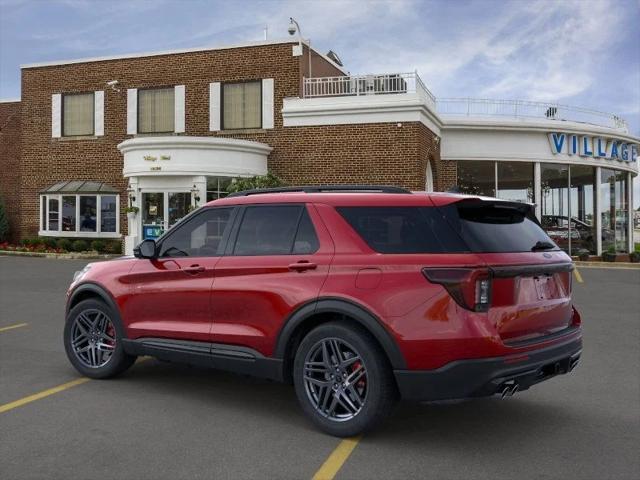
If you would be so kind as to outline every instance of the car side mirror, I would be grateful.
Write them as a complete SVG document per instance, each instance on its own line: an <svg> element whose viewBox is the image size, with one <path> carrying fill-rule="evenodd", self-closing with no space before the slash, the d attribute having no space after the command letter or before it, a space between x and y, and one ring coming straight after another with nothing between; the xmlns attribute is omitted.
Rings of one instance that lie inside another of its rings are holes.
<svg viewBox="0 0 640 480"><path fill-rule="evenodd" d="M157 245L154 239L144 239L138 246L134 248L134 257L142 259L153 259L157 257Z"/></svg>

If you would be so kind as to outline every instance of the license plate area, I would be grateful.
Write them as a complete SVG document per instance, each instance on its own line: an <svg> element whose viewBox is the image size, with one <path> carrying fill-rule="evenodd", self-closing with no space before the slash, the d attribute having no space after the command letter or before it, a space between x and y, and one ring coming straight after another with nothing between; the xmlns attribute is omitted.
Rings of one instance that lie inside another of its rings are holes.
<svg viewBox="0 0 640 480"><path fill-rule="evenodd" d="M543 300L555 299L560 297L560 292L558 291L557 284L553 276L545 275L534 277L534 283L538 299Z"/></svg>

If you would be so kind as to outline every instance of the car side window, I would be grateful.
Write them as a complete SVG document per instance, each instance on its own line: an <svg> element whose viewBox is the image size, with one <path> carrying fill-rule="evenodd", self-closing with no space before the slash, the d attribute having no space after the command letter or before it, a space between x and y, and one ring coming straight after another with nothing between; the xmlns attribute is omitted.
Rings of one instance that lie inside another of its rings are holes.
<svg viewBox="0 0 640 480"><path fill-rule="evenodd" d="M230 228L230 217L234 207L227 208L208 208L181 224L176 225L167 237L161 243L160 257L209 257L222 255L222 240L226 231Z"/></svg>
<svg viewBox="0 0 640 480"><path fill-rule="evenodd" d="M306 209L300 205L263 205L261 206L251 206L246 208L238 233L233 253L237 256L264 255L283 255L312 253L318 249L319 243Z"/></svg>
<svg viewBox="0 0 640 480"><path fill-rule="evenodd" d="M312 222L306 208L305 208L300 219L292 253L295 254L310 254L316 252L319 247L319 241Z"/></svg>

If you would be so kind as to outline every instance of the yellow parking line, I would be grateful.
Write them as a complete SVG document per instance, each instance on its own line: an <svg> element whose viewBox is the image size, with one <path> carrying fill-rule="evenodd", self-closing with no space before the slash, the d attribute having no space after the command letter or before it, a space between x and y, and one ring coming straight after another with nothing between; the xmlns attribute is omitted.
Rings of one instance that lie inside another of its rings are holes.
<svg viewBox="0 0 640 480"><path fill-rule="evenodd" d="M39 400L68 389L85 383L91 380L89 377L82 377L77 379L60 385L37 393L20 399L6 404L0 405L0 413L3 413L30 403ZM136 364L148 361L153 357L139 357Z"/></svg>
<svg viewBox="0 0 640 480"><path fill-rule="evenodd" d="M577 268L574 268L574 274L576 279L579 283L583 283L583 280L581 275Z"/></svg>
<svg viewBox="0 0 640 480"><path fill-rule="evenodd" d="M12 402L6 404L0 405L0 413L3 413L30 403L76 386L88 382L90 379L86 377L82 377L63 384L37 393Z"/></svg>
<svg viewBox="0 0 640 480"><path fill-rule="evenodd" d="M330 455L320 468L314 475L312 480L332 480L356 447L360 441L362 437L358 435L358 437L344 439L340 443Z"/></svg>
<svg viewBox="0 0 640 480"><path fill-rule="evenodd" d="M9 330L27 326L29 324L25 323L19 323L21 324L17 324L4 327L0 327L0 332L8 331Z"/></svg>

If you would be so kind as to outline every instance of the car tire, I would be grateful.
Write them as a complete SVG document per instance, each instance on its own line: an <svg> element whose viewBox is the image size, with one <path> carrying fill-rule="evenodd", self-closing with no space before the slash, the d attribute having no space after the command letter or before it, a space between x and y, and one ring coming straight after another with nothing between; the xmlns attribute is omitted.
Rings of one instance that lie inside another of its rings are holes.
<svg viewBox="0 0 640 480"><path fill-rule="evenodd" d="M124 350L122 339L125 338L124 330L117 313L103 301L96 299L88 299L80 302L69 311L66 319L64 331L64 344L66 353L71 363L81 374L94 379L102 379L114 377L124 372L135 362L136 356L129 355Z"/></svg>
<svg viewBox="0 0 640 480"><path fill-rule="evenodd" d="M340 437L347 437L361 434L373 428L389 415L398 397L396 384L389 364L385 354L373 337L361 327L343 322L331 322L319 326L307 334L301 342L296 352L293 373L294 385L297 397L305 414L324 432Z"/></svg>

